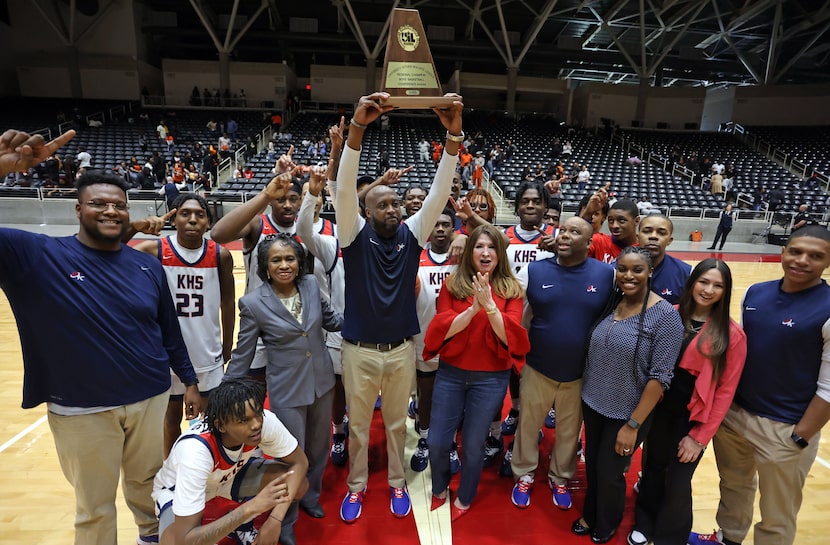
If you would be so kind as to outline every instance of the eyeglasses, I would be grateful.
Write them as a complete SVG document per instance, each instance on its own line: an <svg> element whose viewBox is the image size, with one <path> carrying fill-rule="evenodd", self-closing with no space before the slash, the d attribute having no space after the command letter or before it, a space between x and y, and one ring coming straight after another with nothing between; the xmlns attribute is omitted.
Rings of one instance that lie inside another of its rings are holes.
<svg viewBox="0 0 830 545"><path fill-rule="evenodd" d="M111 205L116 211L121 212L129 210L129 204L125 202L120 201L116 202L111 202L92 200L94 201L87 201L82 204L84 204L93 210L98 211L106 211Z"/></svg>
<svg viewBox="0 0 830 545"><path fill-rule="evenodd" d="M269 234L264 237L264 240L268 241L277 239L281 240L285 240L290 239L296 240L296 235L294 234L282 232L275 233Z"/></svg>
<svg viewBox="0 0 830 545"><path fill-rule="evenodd" d="M476 210L476 209L480 210L485 211L489 209L489 205L486 201L481 203L470 203L470 205L471 209Z"/></svg>

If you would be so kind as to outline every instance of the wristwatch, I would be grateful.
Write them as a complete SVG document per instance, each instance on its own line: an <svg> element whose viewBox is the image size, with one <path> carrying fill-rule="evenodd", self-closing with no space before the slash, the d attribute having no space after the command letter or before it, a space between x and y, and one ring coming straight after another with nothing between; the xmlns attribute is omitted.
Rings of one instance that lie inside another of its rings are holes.
<svg viewBox="0 0 830 545"><path fill-rule="evenodd" d="M794 431L791 435L791 438L795 443L797 445L801 448L805 448L809 445L808 441L799 435Z"/></svg>
<svg viewBox="0 0 830 545"><path fill-rule="evenodd" d="M641 424L636 420L633 418L629 418L627 422L627 425L633 429L635 429L635 430L639 428Z"/></svg>

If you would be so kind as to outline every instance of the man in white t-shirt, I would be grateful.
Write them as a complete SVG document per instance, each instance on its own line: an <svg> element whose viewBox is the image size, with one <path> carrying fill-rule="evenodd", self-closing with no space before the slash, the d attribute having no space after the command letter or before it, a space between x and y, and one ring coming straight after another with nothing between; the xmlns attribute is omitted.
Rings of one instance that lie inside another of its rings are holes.
<svg viewBox="0 0 830 545"><path fill-rule="evenodd" d="M154 480L153 497L159 519L159 537L162 544L189 543L195 545L210 545L267 511L271 511L257 532L251 524L245 530L244 540L249 544L254 537L258 543L294 545L295 541L280 535L283 520L292 501L304 495L308 485L306 478L308 461L298 443L274 414L264 408L265 390L262 384L248 379L228 379L211 392L203 420L195 424L178 439ZM206 502L217 496L237 501L248 497L252 498L213 522L201 525ZM263 459L263 453L281 460Z"/></svg>

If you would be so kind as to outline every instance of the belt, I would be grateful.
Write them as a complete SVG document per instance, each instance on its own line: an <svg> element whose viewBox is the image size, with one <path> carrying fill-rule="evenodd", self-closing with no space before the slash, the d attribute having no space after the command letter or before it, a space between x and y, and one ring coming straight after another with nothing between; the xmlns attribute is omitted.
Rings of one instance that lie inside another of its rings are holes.
<svg viewBox="0 0 830 545"><path fill-rule="evenodd" d="M402 345L411 339L411 337L406 337L406 338L389 343L369 343L342 338L344 341L360 348L366 348L376 350L382 352L388 352Z"/></svg>

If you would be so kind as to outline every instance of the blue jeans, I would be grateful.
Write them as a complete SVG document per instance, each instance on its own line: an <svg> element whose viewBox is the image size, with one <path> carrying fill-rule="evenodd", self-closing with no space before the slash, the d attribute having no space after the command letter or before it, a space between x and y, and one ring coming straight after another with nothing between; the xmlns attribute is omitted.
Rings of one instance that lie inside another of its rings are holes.
<svg viewBox="0 0 830 545"><path fill-rule="evenodd" d="M436 375L432 401L431 420L428 440L433 492L439 494L448 488L451 477L448 453L463 416L464 422L462 433L462 467L460 483L457 493L460 503L469 506L475 497L483 465L484 444L492 417L500 407L505 396L509 379L510 370L492 372L463 370L441 361Z"/></svg>

